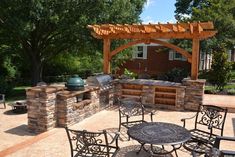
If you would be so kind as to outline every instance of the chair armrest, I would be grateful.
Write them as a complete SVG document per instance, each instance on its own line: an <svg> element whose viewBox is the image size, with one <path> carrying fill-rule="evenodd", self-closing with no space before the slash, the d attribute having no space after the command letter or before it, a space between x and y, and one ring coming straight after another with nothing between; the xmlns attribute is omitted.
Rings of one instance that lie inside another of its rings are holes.
<svg viewBox="0 0 235 157"><path fill-rule="evenodd" d="M222 150L220 151L222 155L229 155L234 156L235 155L235 151L230 150L232 151L226 150Z"/></svg>
<svg viewBox="0 0 235 157"><path fill-rule="evenodd" d="M118 140L118 139L120 135L120 133L119 132L115 132L115 135L112 140L109 144L111 144Z"/></svg>
<svg viewBox="0 0 235 157"><path fill-rule="evenodd" d="M182 118L181 121L183 122L183 126L184 128L186 124L186 120L189 120L195 118L197 114L194 115L194 116L186 118Z"/></svg>
<svg viewBox="0 0 235 157"><path fill-rule="evenodd" d="M221 140L228 141L235 141L235 137L219 136L217 136L215 140L214 147L219 149L220 143Z"/></svg>
<svg viewBox="0 0 235 157"><path fill-rule="evenodd" d="M217 136L216 139L219 140L224 140L231 141L235 141L235 137L221 136Z"/></svg>

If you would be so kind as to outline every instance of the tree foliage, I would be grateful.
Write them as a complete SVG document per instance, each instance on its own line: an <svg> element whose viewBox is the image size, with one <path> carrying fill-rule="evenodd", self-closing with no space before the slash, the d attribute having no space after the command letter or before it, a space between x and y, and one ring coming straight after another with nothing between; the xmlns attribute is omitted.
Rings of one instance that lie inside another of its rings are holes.
<svg viewBox="0 0 235 157"><path fill-rule="evenodd" d="M175 10L177 20L182 21L212 21L214 24L215 28L218 32L215 37L210 40L208 40L207 45L212 47L218 45L218 43L224 43L226 44L226 48L232 48L235 44L235 0L177 0L175 5L176 7L176 12Z"/></svg>
<svg viewBox="0 0 235 157"><path fill-rule="evenodd" d="M212 49L213 56L212 69L210 73L210 77L209 80L214 84L216 84L219 89L222 89L229 79L230 71L229 63L227 63L226 54L226 50L230 50L234 48L235 42L235 0L177 0L175 5L176 7L176 18L180 21L211 21L214 23L215 29L218 31L215 37L209 39L205 41L201 42L201 47L202 51L210 52Z"/></svg>
<svg viewBox="0 0 235 157"><path fill-rule="evenodd" d="M34 85L41 80L43 67L49 61L57 55L61 53L90 53L101 49L100 42L99 42L91 36L89 30L86 28L88 24L113 23L134 23L139 21L139 15L142 11L145 0L89 0L85 1L81 0L21 0L0 0L0 45L6 45L6 49L1 49L1 51L7 51L12 53L19 54L23 61L28 63L32 79L32 84Z"/></svg>
<svg viewBox="0 0 235 157"><path fill-rule="evenodd" d="M223 90L224 87L231 78L231 74L232 66L230 62L227 62L228 56L228 55L224 46L222 45L220 45L213 49L213 59L211 69L209 72L209 82L210 82L214 85L215 85L218 90Z"/></svg>

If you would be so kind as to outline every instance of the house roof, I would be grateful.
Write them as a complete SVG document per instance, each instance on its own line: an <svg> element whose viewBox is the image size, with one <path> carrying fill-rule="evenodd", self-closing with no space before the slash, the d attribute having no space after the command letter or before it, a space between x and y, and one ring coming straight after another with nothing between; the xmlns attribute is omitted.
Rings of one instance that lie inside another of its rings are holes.
<svg viewBox="0 0 235 157"><path fill-rule="evenodd" d="M177 23L173 24L169 23L165 24L157 23L159 24L131 24L133 25L127 24L110 24L92 25L88 25L88 28L92 30L91 34L96 38L101 39L107 38L112 39L150 39L156 38L169 39L173 38L184 39L194 39L192 38L205 39L213 36L218 32L214 30L214 26L212 22L194 22L192 23Z"/></svg>

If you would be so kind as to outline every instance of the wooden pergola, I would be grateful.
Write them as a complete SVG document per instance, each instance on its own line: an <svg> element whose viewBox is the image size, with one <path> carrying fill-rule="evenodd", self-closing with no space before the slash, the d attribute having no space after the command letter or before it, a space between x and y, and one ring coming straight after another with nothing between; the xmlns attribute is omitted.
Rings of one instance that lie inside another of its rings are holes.
<svg viewBox="0 0 235 157"><path fill-rule="evenodd" d="M200 40L206 39L213 36L218 32L214 30L214 26L212 22L195 22L191 23L183 23L169 24L171 23L163 24L134 24L130 25L128 24L116 24L88 25L88 28L92 30L91 34L98 39L103 39L103 60L104 58L103 72L107 74L110 73L110 62L113 56L125 49L129 47L137 44L142 43L148 44L153 43L162 45L172 49L183 55L191 64L191 79L196 80L198 76L199 54ZM185 50L177 46L172 44L158 39L192 39L193 44L192 47L192 55ZM111 51L110 47L111 41L117 39L133 39L128 43L123 45Z"/></svg>

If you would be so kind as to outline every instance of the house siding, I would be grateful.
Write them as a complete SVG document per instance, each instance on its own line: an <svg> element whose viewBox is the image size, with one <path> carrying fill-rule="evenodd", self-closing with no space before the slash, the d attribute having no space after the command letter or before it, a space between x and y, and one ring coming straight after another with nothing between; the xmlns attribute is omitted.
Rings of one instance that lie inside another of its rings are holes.
<svg viewBox="0 0 235 157"><path fill-rule="evenodd" d="M190 70L191 66L191 64L190 63L186 61L170 60L169 59L169 54L167 49L163 47L157 46L148 46L147 49L147 59L132 59L123 64L122 68L121 66L120 69L119 74L123 74L125 68L138 74L141 74L146 73L152 76L159 75L161 75L165 73L174 68L182 68Z"/></svg>

